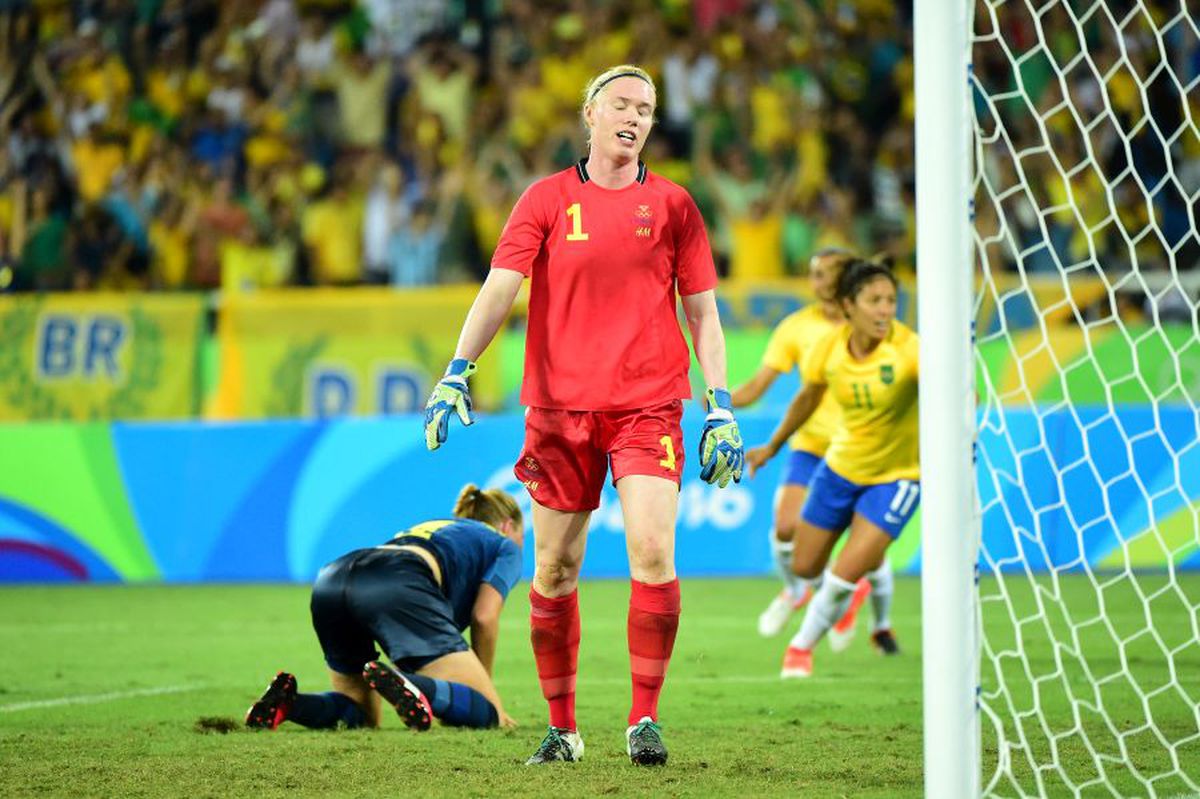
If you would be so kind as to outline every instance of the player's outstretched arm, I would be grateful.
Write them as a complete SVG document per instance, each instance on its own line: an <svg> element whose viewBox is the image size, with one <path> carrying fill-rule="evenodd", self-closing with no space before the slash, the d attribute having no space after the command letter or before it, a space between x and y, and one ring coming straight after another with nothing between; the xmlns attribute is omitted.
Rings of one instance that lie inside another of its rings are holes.
<svg viewBox="0 0 1200 799"><path fill-rule="evenodd" d="M772 367L764 365L748 380L731 391L732 407L737 408L747 407L758 401L762 396L774 383L781 373Z"/></svg>
<svg viewBox="0 0 1200 799"><path fill-rule="evenodd" d="M465 427L473 424L475 419L466 378L476 370L475 361L490 343L509 312L519 290L523 277L519 272L503 269L492 269L489 274L466 317L457 346L455 355L442 378L435 387L425 407L424 435L427 448L432 452L447 440L450 414L455 413Z"/></svg>
<svg viewBox="0 0 1200 799"><path fill-rule="evenodd" d="M767 443L750 449L746 454L746 461L749 467L751 477L781 449L791 435L805 423L820 404L827 388L825 384L811 383L806 385L795 395L786 412Z"/></svg>

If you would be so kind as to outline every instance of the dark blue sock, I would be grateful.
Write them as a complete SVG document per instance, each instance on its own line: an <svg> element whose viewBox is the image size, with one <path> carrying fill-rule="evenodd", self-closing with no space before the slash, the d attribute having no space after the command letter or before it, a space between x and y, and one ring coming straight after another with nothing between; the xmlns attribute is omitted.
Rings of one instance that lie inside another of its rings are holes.
<svg viewBox="0 0 1200 799"><path fill-rule="evenodd" d="M494 706L479 692L465 685L432 678L417 674L405 673L406 677L419 688L429 701L434 715L447 725L483 728L495 726L498 722L498 715Z"/></svg>
<svg viewBox="0 0 1200 799"><path fill-rule="evenodd" d="M355 728L361 726L364 720L362 711L349 697L338 692L331 691L321 694L297 694L286 719L313 729L335 729L340 723L347 728Z"/></svg>

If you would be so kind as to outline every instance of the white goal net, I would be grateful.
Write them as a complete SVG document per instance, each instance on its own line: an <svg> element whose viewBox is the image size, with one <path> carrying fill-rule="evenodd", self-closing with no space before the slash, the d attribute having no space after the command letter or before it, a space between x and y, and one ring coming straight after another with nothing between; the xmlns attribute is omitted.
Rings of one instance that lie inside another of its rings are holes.
<svg viewBox="0 0 1200 799"><path fill-rule="evenodd" d="M980 703L983 793L998 796L1200 796L1200 572L1200 331L1196 317L1197 277L1200 273L1200 5L1191 0L978 0L971 39L976 281L975 327L978 404Z"/></svg>

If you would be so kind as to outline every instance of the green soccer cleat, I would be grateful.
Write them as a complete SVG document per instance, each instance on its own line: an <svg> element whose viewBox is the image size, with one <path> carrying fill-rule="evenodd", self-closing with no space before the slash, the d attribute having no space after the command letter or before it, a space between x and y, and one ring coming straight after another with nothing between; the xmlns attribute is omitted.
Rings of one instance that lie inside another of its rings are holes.
<svg viewBox="0 0 1200 799"><path fill-rule="evenodd" d="M627 742L627 751L633 764L646 766L657 765L665 765L668 756L666 748L662 740L660 727L656 722L646 715L635 725L629 727L626 732Z"/></svg>
<svg viewBox="0 0 1200 799"><path fill-rule="evenodd" d="M551 726L535 753L526 760L526 765L537 765L554 762L576 762L582 759L584 748L582 739L578 732L557 728Z"/></svg>

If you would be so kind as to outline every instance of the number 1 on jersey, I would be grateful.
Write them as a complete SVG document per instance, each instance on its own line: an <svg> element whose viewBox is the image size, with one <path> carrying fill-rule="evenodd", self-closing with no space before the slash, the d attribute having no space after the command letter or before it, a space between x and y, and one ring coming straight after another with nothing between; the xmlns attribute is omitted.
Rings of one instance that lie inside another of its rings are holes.
<svg viewBox="0 0 1200 799"><path fill-rule="evenodd" d="M675 471L676 463L676 456L674 452L673 441L669 435L665 435L660 438L660 443L664 446L666 457L660 460L659 464L670 471Z"/></svg>
<svg viewBox="0 0 1200 799"><path fill-rule="evenodd" d="M567 209L567 214L571 221L571 230L566 237L566 241L586 241L589 237L587 233L582 231L581 204L577 202L570 205Z"/></svg>

